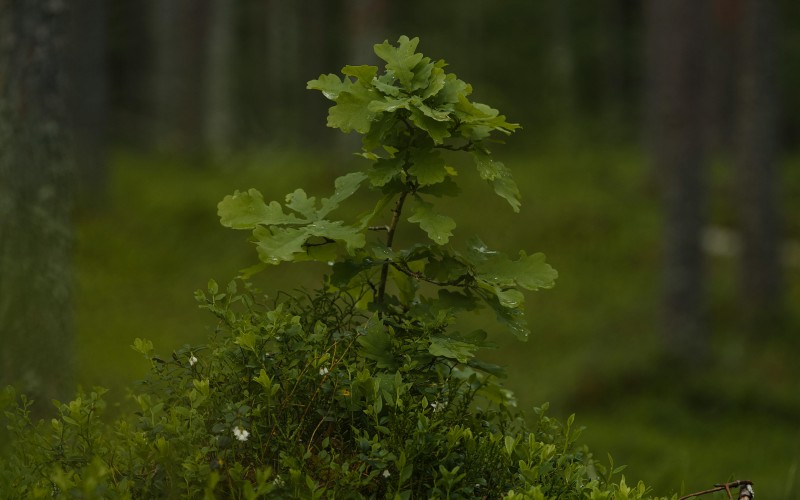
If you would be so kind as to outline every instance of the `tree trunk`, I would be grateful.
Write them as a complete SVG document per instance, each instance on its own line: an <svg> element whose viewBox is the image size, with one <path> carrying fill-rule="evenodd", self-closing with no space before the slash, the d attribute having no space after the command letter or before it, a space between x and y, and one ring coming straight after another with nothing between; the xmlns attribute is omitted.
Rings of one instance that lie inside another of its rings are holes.
<svg viewBox="0 0 800 500"><path fill-rule="evenodd" d="M70 80L69 117L74 136L76 178L76 190L78 205L89 208L97 208L103 204L107 195L108 173L109 108L107 64L107 16L105 0L74 0L71 16L69 80Z"/></svg>
<svg viewBox="0 0 800 500"><path fill-rule="evenodd" d="M300 76L300 58L301 21L299 13L299 4L293 0L270 0L268 4L266 24L268 37L267 44L267 58L266 65L269 102L268 114L270 139L282 145L302 139L299 129L300 119L298 115L300 92L304 92L305 84Z"/></svg>
<svg viewBox="0 0 800 500"><path fill-rule="evenodd" d="M207 58L205 69L205 101L204 138L207 150L219 159L230 153L233 145L234 129L233 98L233 68L235 4L229 0L211 0L209 20L209 34Z"/></svg>
<svg viewBox="0 0 800 500"><path fill-rule="evenodd" d="M154 5L154 48L155 55L153 80L155 145L163 151L182 154L196 154L202 152L203 144L205 110L204 71L206 60L209 0L155 0Z"/></svg>
<svg viewBox="0 0 800 500"><path fill-rule="evenodd" d="M348 59L352 65L373 64L378 64L380 61L374 53L373 46L387 39L388 4L386 0L346 0L348 40L349 45L348 54ZM389 42L395 43L396 39Z"/></svg>
<svg viewBox="0 0 800 500"><path fill-rule="evenodd" d="M686 367L696 367L706 359L709 351L709 336L704 317L704 266L700 243L701 230L704 223L705 190L704 173L704 152L702 134L703 44L704 16L700 15L702 10L694 0L677 0L669 2L647 2L646 19L649 38L647 60L649 89L650 149L655 169L661 183L664 217L664 264L662 338L667 358Z"/></svg>
<svg viewBox="0 0 800 500"><path fill-rule="evenodd" d="M782 296L780 241L780 222L778 202L778 172L776 158L776 92L775 85L776 67L775 60L777 48L775 42L776 6L774 0L743 0L743 6L738 87L738 126L736 160L739 199L738 203L742 237L741 272L741 297L743 310L750 321L771 319L780 312Z"/></svg>
<svg viewBox="0 0 800 500"><path fill-rule="evenodd" d="M24 0L7 0L0 3L0 185L0 339L0 385L15 383L36 401L39 412L49 407L51 398L65 399L71 376L71 346L72 336L71 293L72 284L71 261L72 246L71 207L72 166L66 118L66 61L65 46L70 24L65 2L40 2Z"/></svg>

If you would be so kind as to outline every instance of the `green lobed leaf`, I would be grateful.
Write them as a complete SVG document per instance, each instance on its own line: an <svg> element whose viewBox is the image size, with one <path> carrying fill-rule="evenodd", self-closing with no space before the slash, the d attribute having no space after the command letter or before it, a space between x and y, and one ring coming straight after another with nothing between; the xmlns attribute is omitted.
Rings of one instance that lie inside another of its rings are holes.
<svg viewBox="0 0 800 500"><path fill-rule="evenodd" d="M397 81L393 71L386 71L384 74L376 78L371 82L374 87L382 93L393 97L398 97L401 93L401 89L393 84Z"/></svg>
<svg viewBox="0 0 800 500"><path fill-rule="evenodd" d="M267 264L278 264L284 261L293 261L295 254L303 252L303 245L306 241L308 235L304 229L274 227L267 228L259 226L253 231L253 235L256 241L257 251L260 259Z"/></svg>
<svg viewBox="0 0 800 500"><path fill-rule="evenodd" d="M396 177L401 174L403 162L401 158L380 158L371 166L367 172L371 184L376 187L382 187Z"/></svg>
<svg viewBox="0 0 800 500"><path fill-rule="evenodd" d="M446 138L452 136L449 129L451 122L449 121L441 121L433 118L427 115L417 107L411 109L411 114L410 118L412 123L419 128L427 132L435 144L442 144Z"/></svg>
<svg viewBox="0 0 800 500"><path fill-rule="evenodd" d="M374 46L374 51L377 56L386 62L386 69L393 71L395 75L404 87L410 88L414 77L413 68L423 59L423 55L415 52L417 46L419 42L419 38L410 39L404 35L398 39L398 46L396 47L389 43L388 40Z"/></svg>
<svg viewBox="0 0 800 500"><path fill-rule="evenodd" d="M285 199L286 207L301 214L309 220L313 220L317 219L316 201L316 197L308 197L304 190L300 189L296 189L295 191L286 195Z"/></svg>
<svg viewBox="0 0 800 500"><path fill-rule="evenodd" d="M354 194L359 188L362 182L367 179L367 175L361 172L354 172L338 177L335 181L335 187L334 194L329 198L322 199L320 209L316 216L320 218L324 217L333 210L338 208L339 204Z"/></svg>
<svg viewBox="0 0 800 500"><path fill-rule="evenodd" d="M445 75L444 81L441 89L436 95L434 101L441 104L454 104L459 103L462 98L466 100L468 95L472 93L472 87L468 84L461 80L460 81L455 74L451 73Z"/></svg>
<svg viewBox="0 0 800 500"><path fill-rule="evenodd" d="M444 181L447 175L445 162L440 152L436 150L416 150L411 157L412 165L409 169L409 173L416 177L420 186L426 186L440 183Z"/></svg>
<svg viewBox="0 0 800 500"><path fill-rule="evenodd" d="M365 243L365 234L358 228L344 225L343 221L335 221L321 220L312 223L302 228L306 231L307 238L313 236L338 241L344 242L349 251L363 247Z"/></svg>
<svg viewBox="0 0 800 500"><path fill-rule="evenodd" d="M223 226L235 229L251 229L260 224L264 225L283 224L300 224L306 222L292 214L285 214L280 205L274 201L268 205L264 203L263 197L260 192L255 189L250 189L246 192L235 191L233 195L226 196L218 205L218 215Z"/></svg>
<svg viewBox="0 0 800 500"><path fill-rule="evenodd" d="M342 91L335 100L337 104L329 109L327 125L332 128L337 128L346 133L352 130L364 134L368 133L372 123L379 114L369 110L369 104L373 101L379 99L380 95L375 91L360 84L352 84L347 91Z"/></svg>
<svg viewBox="0 0 800 500"><path fill-rule="evenodd" d="M538 253L528 256L524 251L520 251L519 259L513 261L503 254L497 254L476 266L477 278L493 286L519 286L528 290L535 290L553 287L558 276L558 272L545 262L545 254Z"/></svg>
<svg viewBox="0 0 800 500"><path fill-rule="evenodd" d="M420 200L412 216L407 221L420 224L420 228L427 233L430 239L440 245L446 244L452 235L452 230L457 226L453 219L447 216L435 213L433 205Z"/></svg>
<svg viewBox="0 0 800 500"><path fill-rule="evenodd" d="M480 347L476 344L443 336L431 336L430 341L429 352L431 355L445 357L457 360L462 363L466 363L470 358L474 357L474 352Z"/></svg>
<svg viewBox="0 0 800 500"><path fill-rule="evenodd" d="M514 212L518 213L521 205L520 199L521 195L515 182L511 177L505 176L503 177L499 177L493 180L492 183L495 193L497 194L506 200L512 208Z"/></svg>
<svg viewBox="0 0 800 500"><path fill-rule="evenodd" d="M487 152L476 149L473 153L473 158L476 164L481 179L486 180L493 180L498 177L503 175L506 170L505 166L500 162L495 162Z"/></svg>
<svg viewBox="0 0 800 500"><path fill-rule="evenodd" d="M354 77L365 84L370 84L377 73L378 69L376 66L368 65L361 65L357 66L347 65L340 71L345 75Z"/></svg>
<svg viewBox="0 0 800 500"><path fill-rule="evenodd" d="M396 98L390 97L370 102L368 106L369 111L376 113L387 112L392 113L399 109L410 109L410 98Z"/></svg>
<svg viewBox="0 0 800 500"><path fill-rule="evenodd" d="M524 311L521 307L513 308L504 307L496 297L485 297L487 303L495 313L497 318L502 324L506 325L513 335L522 341L526 341L530 333L525 316Z"/></svg>
<svg viewBox="0 0 800 500"><path fill-rule="evenodd" d="M438 94L445 86L447 75L443 68L445 64L443 61L439 61L433 66L427 87L421 96L423 100L427 99Z"/></svg>
<svg viewBox="0 0 800 500"><path fill-rule="evenodd" d="M334 74L322 74L318 79L307 82L307 89L316 90L320 90L327 99L335 101L339 96L341 92L346 91L352 86L352 82L347 79L343 80Z"/></svg>

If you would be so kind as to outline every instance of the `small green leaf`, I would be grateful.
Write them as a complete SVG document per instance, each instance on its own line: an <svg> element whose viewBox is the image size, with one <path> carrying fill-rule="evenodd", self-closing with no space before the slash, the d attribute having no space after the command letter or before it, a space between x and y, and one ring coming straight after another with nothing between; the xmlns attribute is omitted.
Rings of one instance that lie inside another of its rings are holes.
<svg viewBox="0 0 800 500"><path fill-rule="evenodd" d="M479 346L473 343L442 336L430 336L431 343L428 350L431 355L445 357L457 360L462 363L465 363L474 356L474 352Z"/></svg>
<svg viewBox="0 0 800 500"><path fill-rule="evenodd" d="M558 276L558 272L545 262L545 254L539 253L528 256L524 251L520 251L519 260L513 261L504 255L498 254L477 266L477 278L493 286L512 286L517 285L528 290L535 290L553 287Z"/></svg>
<svg viewBox="0 0 800 500"><path fill-rule="evenodd" d="M290 261L294 260L294 254L304 252L303 246L308 236L306 229L286 228L274 227L268 228L258 227L253 232L256 242L259 258L264 262L270 264L278 264L283 261Z"/></svg>
<svg viewBox="0 0 800 500"><path fill-rule="evenodd" d="M375 78L378 70L377 66L365 65L354 66L346 65L341 72L345 75L355 77L363 83L368 84Z"/></svg>
<svg viewBox="0 0 800 500"><path fill-rule="evenodd" d="M500 177L493 180L492 183L495 193L505 199L511 206L514 212L518 213L521 205L520 198L521 196L518 188L514 180L510 177Z"/></svg>
<svg viewBox="0 0 800 500"><path fill-rule="evenodd" d="M339 204L354 194L359 188L362 182L367 178L366 174L359 172L354 172L337 178L335 181L335 190L333 195L329 198L322 199L320 209L316 217L323 218L334 209L338 208Z"/></svg>
<svg viewBox="0 0 800 500"><path fill-rule="evenodd" d="M396 363L392 351L392 344L391 339L384 325L380 320L373 319L368 322L366 327L362 330L363 334L358 337L357 341L361 346L360 354L366 358L374 360L380 368L392 368Z"/></svg>
<svg viewBox="0 0 800 500"><path fill-rule="evenodd" d="M393 84L396 80L392 71L388 71L380 77L376 78L371 82L374 87L384 94L394 97L398 97L401 93L401 89Z"/></svg>
<svg viewBox="0 0 800 500"><path fill-rule="evenodd" d="M399 109L410 109L410 103L408 98L385 98L387 99L375 100L369 103L368 110L375 113L389 112L390 113L397 111Z"/></svg>
<svg viewBox="0 0 800 500"><path fill-rule="evenodd" d="M478 150L473 151L473 158L476 164L481 179L490 181L502 175L506 172L506 167L500 162L494 161L489 154L484 151Z"/></svg>
<svg viewBox="0 0 800 500"><path fill-rule="evenodd" d="M439 151L433 150L420 150L414 152L411 159L412 165L409 169L409 173L415 176L421 187L443 182L447 176L447 172L444 160Z"/></svg>
<svg viewBox="0 0 800 500"><path fill-rule="evenodd" d="M417 46L419 42L419 38L410 39L406 36L401 36L398 41L398 47L395 47L387 41L374 46L375 54L386 62L386 69L393 71L395 75L405 87L410 88L414 75L413 68L423 59L423 55L415 52Z"/></svg>
<svg viewBox="0 0 800 500"><path fill-rule="evenodd" d="M429 83L422 95L422 99L424 100L437 95L445 86L447 76L443 68L443 61L439 61L433 69L429 79Z"/></svg>
<svg viewBox="0 0 800 500"><path fill-rule="evenodd" d="M447 122L451 121L451 119L448 111L434 109L427 105L421 102L421 100L415 98L410 101L414 108L418 109L420 111L426 116L440 122Z"/></svg>
<svg viewBox="0 0 800 500"><path fill-rule="evenodd" d="M380 158L371 166L367 172L371 184L376 187L381 187L385 185L400 174L402 171L403 162L401 158Z"/></svg>
<svg viewBox="0 0 800 500"><path fill-rule="evenodd" d="M344 225L343 221L335 221L321 220L310 224L304 227L307 237L314 236L344 242L350 251L364 246L365 242L365 238L364 234L360 229L353 227Z"/></svg>
<svg viewBox="0 0 800 500"><path fill-rule="evenodd" d="M507 308L518 308L524 303L524 295L519 290L511 288L513 289L496 289L495 293L501 305Z"/></svg>
<svg viewBox="0 0 800 500"><path fill-rule="evenodd" d="M457 226L453 219L447 216L435 213L432 205L420 200L413 215L407 221L420 224L420 228L427 233L430 239L440 245L446 244L452 235L452 230Z"/></svg>
<svg viewBox="0 0 800 500"><path fill-rule="evenodd" d="M465 99L472 91L472 87L468 84L461 80L454 74L446 74L442 88L436 95L434 101L443 104L454 104L459 103L462 98Z"/></svg>
<svg viewBox="0 0 800 500"><path fill-rule="evenodd" d="M413 124L425 131L426 131L433 140L435 144L442 144L445 138L450 137L449 127L451 123L450 121L440 121L428 116L418 108L412 108L410 118Z"/></svg>
<svg viewBox="0 0 800 500"><path fill-rule="evenodd" d="M331 74L322 74L318 79L307 82L307 89L320 90L327 99L335 101L339 97L340 93L349 89L352 84L349 80L345 79L343 82L337 75Z"/></svg>
<svg viewBox="0 0 800 500"><path fill-rule="evenodd" d="M336 100L337 104L329 109L328 122L328 126L332 128L337 128L347 133L352 130L364 134L369 132L372 123L376 118L378 113L368 110L369 103L380 98L380 96L376 91L368 89L362 85L358 84L354 84L346 91L342 91Z"/></svg>
<svg viewBox="0 0 800 500"><path fill-rule="evenodd" d="M260 224L266 225L279 224L299 224L305 222L292 214L285 214L280 205L274 201L266 205L260 192L255 189L251 189L246 192L237 191L232 195L226 196L218 205L218 213L222 225L235 229L251 229Z"/></svg>
<svg viewBox="0 0 800 500"><path fill-rule="evenodd" d="M285 198L286 203L286 207L299 213L310 220L314 220L317 218L316 213L316 197L308 197L304 190L300 189L296 189L293 193L287 194Z"/></svg>

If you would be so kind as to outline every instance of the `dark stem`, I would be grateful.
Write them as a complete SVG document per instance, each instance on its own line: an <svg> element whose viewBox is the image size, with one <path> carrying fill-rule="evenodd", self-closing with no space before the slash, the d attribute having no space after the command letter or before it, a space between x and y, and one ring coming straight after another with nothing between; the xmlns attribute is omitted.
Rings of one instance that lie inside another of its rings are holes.
<svg viewBox="0 0 800 500"><path fill-rule="evenodd" d="M387 231L386 246L391 249L397 226L399 222L405 200L410 191L405 189L401 193L392 211L392 218ZM376 303L380 307L383 303L388 277L388 273L390 262L387 260L382 266L380 279L377 292Z"/></svg>
<svg viewBox="0 0 800 500"><path fill-rule="evenodd" d="M403 273L418 280L423 281L440 286L458 286L463 284L467 280L467 275L463 275L453 280L447 281L439 281L428 277L422 273L413 271L404 263L390 262L391 266Z"/></svg>

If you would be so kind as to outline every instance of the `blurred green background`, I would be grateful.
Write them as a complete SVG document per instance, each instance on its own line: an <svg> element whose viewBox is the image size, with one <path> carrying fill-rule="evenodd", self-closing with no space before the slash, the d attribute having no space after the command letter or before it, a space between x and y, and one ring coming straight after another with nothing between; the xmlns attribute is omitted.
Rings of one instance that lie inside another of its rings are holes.
<svg viewBox="0 0 800 500"><path fill-rule="evenodd" d="M645 481L659 494L697 491L731 479L753 479L759 498L800 499L800 295L800 40L800 3L769 0L768 34L758 30L757 73L767 79L765 102L776 109L769 120L772 153L760 160L775 166L762 175L776 186L775 213L782 285L769 299L775 308L762 315L742 288L743 259L742 198L739 166L748 116L740 94L747 77L751 0L686 1L683 13L701 21L693 42L703 49L687 84L700 124L702 152L695 163L704 171L701 232L694 234L705 270L695 279L702 292L700 341L708 351L699 363L665 355L670 340L664 329L663 283L671 271L665 255L665 227L672 224L661 198L670 177L658 172L658 132L659 84L668 87L672 60L687 38L686 18L658 17L658 8L634 0L543 1L237 0L74 1L69 35L73 41L66 72L72 76L71 112L77 180L74 191L73 340L61 339L74 354L74 382L109 387L123 406L125 389L146 371L146 363L128 347L136 337L150 338L165 356L184 343L203 343L216 322L198 309L192 293L212 278L223 284L257 260L246 234L220 227L215 204L235 189L258 188L268 199L279 199L299 186L316 195L328 195L336 177L357 165L358 139L325 128L327 101L304 88L306 81L349 64L377 64L371 44L404 34L421 37L420 50L434 59L445 58L450 70L475 87L474 99L492 105L524 127L494 154L512 169L523 195L522 213L515 215L464 167L462 198L447 209L457 221L456 240L477 234L496 249L542 251L560 274L556 288L526 297L532 334L527 344L497 334L498 349L487 356L508 368L508 382L525 410L549 401L553 413L563 418L574 412L594 455L628 465L626 478ZM317 286L325 266L297 264L270 269L254 279L265 292ZM492 327L492 317L469 320Z"/></svg>

